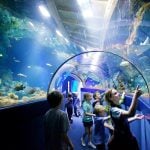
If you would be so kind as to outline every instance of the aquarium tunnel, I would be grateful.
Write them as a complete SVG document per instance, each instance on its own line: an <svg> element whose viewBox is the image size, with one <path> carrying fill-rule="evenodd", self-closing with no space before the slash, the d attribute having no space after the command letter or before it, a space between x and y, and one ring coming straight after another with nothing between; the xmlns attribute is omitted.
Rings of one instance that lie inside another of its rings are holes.
<svg viewBox="0 0 150 150"><path fill-rule="evenodd" d="M7 150L13 149L18 150L44 150L43 117L49 106L46 100L47 93L57 89L64 94L73 93L78 93L79 97L82 101L84 93L88 92L92 94L96 91L102 93L111 88L117 89L121 94L124 90L126 94L123 106L126 110L129 107L135 88L139 85L143 93L138 102L137 113L145 115L142 120L133 122L130 124L132 132L137 138L140 150L150 150L150 145L149 141L150 135L150 0L32 0L28 1L22 0L0 0L0 121L0 150ZM82 149L80 138L83 131L82 118L75 118L69 133L69 135L75 146L75 150ZM64 111L64 102L61 107Z"/></svg>

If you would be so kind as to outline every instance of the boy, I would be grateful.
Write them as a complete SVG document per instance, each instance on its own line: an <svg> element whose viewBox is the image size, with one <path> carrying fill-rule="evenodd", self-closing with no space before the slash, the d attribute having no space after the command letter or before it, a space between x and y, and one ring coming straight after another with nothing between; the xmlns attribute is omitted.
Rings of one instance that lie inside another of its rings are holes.
<svg viewBox="0 0 150 150"><path fill-rule="evenodd" d="M106 148L106 146L105 146L108 139L107 140L106 130L105 132L105 127L109 128L109 129L113 130L113 129L112 125L109 124L105 121L107 120L111 117L109 116L105 117L106 113L105 111L105 107L101 105L97 104L94 109L94 114L96 114L96 117L94 117L94 141L96 145L96 149L99 150L105 150Z"/></svg>
<svg viewBox="0 0 150 150"><path fill-rule="evenodd" d="M93 110L94 108L97 104L102 105L103 103L103 99L102 99L104 95L104 93L102 94L101 95L99 91L96 91L93 95L93 97L94 101L92 105L93 106Z"/></svg>
<svg viewBox="0 0 150 150"><path fill-rule="evenodd" d="M44 120L45 126L45 134L46 146L46 150L64 150L68 149L68 146L71 150L75 149L73 147L73 145L67 134L70 124L69 126L69 121L67 115L64 111L60 110L60 105L63 98L62 94L58 91L53 91L47 95L47 99L50 105L50 109L46 112Z"/></svg>

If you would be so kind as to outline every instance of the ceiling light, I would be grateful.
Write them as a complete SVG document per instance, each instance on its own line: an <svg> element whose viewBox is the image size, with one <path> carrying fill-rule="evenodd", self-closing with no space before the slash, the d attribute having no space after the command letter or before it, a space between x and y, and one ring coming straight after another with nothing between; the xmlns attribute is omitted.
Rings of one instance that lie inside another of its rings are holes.
<svg viewBox="0 0 150 150"><path fill-rule="evenodd" d="M85 4L86 1L84 0L77 0L77 1L80 6L84 4Z"/></svg>
<svg viewBox="0 0 150 150"><path fill-rule="evenodd" d="M93 17L93 14L91 10L89 9L87 10L82 11L83 16L86 18Z"/></svg>

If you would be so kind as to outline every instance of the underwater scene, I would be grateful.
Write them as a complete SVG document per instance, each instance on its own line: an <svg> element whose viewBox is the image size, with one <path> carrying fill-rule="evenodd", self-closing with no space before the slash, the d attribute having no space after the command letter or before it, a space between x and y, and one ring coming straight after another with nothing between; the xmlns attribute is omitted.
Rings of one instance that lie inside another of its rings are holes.
<svg viewBox="0 0 150 150"><path fill-rule="evenodd" d="M24 17L18 14L6 7L2 4L0 4L0 106L6 106L19 103L26 102L26 101L44 98L46 97L47 90L50 79L53 74L58 66L67 59L71 56L81 51L73 44L69 44L65 39L60 38L54 30L55 24L54 20L50 25L54 27L48 28L48 26L42 22L38 21L35 19L31 19L27 17ZM70 49L73 52L69 52Z"/></svg>
<svg viewBox="0 0 150 150"><path fill-rule="evenodd" d="M82 46L80 39L82 40L81 36L78 37L79 42L77 42L69 36L72 33L67 32L68 26L64 26L60 24L61 20L60 12L58 9L58 0L52 2L47 0L26 2L23 0L0 0L0 107L2 108L39 100L46 99L47 91L51 91L53 89L57 89L63 92L66 90L65 84L69 77L73 78L77 82L69 86L76 86L74 90L77 91L84 87L105 90L109 88L114 88L121 91L125 90L128 95L132 95L137 85L139 85L143 91L143 97L148 105L150 105L150 33L150 2L146 1L125 0L124 2L119 1L116 4L113 12L105 30L100 30L101 34L99 34L99 46L85 46L84 42ZM48 18L44 18L39 11L46 5L51 15L47 14ZM98 26L101 28L105 25L103 20L103 24ZM125 10L133 10L127 12ZM64 5L70 5L65 3Z"/></svg>

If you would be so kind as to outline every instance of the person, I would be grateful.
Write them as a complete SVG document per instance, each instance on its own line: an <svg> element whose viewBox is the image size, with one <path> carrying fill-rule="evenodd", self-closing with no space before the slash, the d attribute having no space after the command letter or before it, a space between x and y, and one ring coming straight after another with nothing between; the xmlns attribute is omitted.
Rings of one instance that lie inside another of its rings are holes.
<svg viewBox="0 0 150 150"><path fill-rule="evenodd" d="M108 124L107 121L110 117L111 116L106 116L106 114L105 107L101 105L99 105L99 104L95 106L94 109L94 114L96 114L96 117L94 117L94 133L93 137L95 145L96 145L96 149L99 150L106 150L106 143L108 140L108 136L106 132L105 127L108 128L113 131L113 129L114 129L112 125Z"/></svg>
<svg viewBox="0 0 150 150"><path fill-rule="evenodd" d="M138 144L136 139L132 134L130 130L128 118L130 117L133 117L131 120L130 121L134 119L143 119L139 117L134 117L133 116L135 115L137 104L138 98L142 95L142 91L137 87L134 94L132 98L131 105L130 105L128 110L121 109L119 106L120 106L120 102L119 104L120 98L119 94L115 89L111 89L107 91L106 90L105 97L106 101L110 104L111 108L110 107L110 112L111 118L113 122L114 130L113 134L109 140L108 145L108 150L119 150L122 148L129 150L139 150Z"/></svg>
<svg viewBox="0 0 150 150"><path fill-rule="evenodd" d="M66 106L68 116L70 123L73 123L72 115L73 113L73 100L72 93L68 93L68 96L66 100L66 103L65 106L66 104L65 108Z"/></svg>
<svg viewBox="0 0 150 150"><path fill-rule="evenodd" d="M70 126L69 123L68 117L66 113L60 109L61 102L63 98L63 95L58 91L51 91L47 96L48 103L50 104L50 108L45 114L44 120L45 136L46 150L65 150L69 148L71 150L75 149L72 143L67 134Z"/></svg>
<svg viewBox="0 0 150 150"><path fill-rule="evenodd" d="M118 106L119 106L124 103L125 97L125 91L123 91L122 94L119 94L118 92L119 99ZM109 113L110 113L110 109L111 107L110 103L107 103L105 106L105 110Z"/></svg>
<svg viewBox="0 0 150 150"><path fill-rule="evenodd" d="M101 95L99 91L96 91L93 95L93 97L94 101L92 105L94 110L95 105L99 104L100 105L104 104L103 103L103 99L102 101L103 94Z"/></svg>
<svg viewBox="0 0 150 150"><path fill-rule="evenodd" d="M83 114L83 118L82 120L84 128L84 132L81 139L82 146L86 146L85 139L87 135L88 139L88 146L92 147L92 148L96 149L96 147L92 142L92 133L93 119L92 117L96 115L94 113L93 115L93 110L92 105L90 101L92 100L92 95L89 93L85 93L84 96L83 105L82 103Z"/></svg>
<svg viewBox="0 0 150 150"><path fill-rule="evenodd" d="M121 106L124 102L125 98L125 91L123 91L122 94L119 94L118 92L119 99L118 106L121 107ZM109 117L110 115L110 111L111 107L110 103L107 102L107 104L105 104L105 112L106 112ZM110 117L107 122L112 125L112 121ZM113 134L113 130L109 129L110 136L111 135ZM105 102L106 102L106 101L105 100Z"/></svg>
<svg viewBox="0 0 150 150"><path fill-rule="evenodd" d="M80 99L78 97L77 93L74 93L73 99L74 113L75 116L78 117L81 115L79 108L80 108Z"/></svg>

